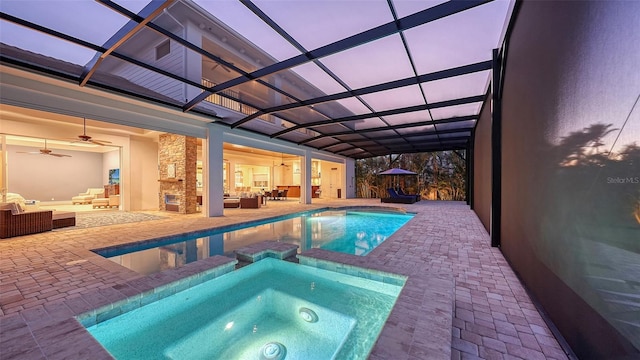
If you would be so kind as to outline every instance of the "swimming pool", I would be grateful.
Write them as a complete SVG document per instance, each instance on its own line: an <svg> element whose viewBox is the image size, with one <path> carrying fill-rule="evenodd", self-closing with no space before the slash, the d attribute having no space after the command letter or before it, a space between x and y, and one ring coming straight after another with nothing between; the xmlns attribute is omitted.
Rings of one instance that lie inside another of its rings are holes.
<svg viewBox="0 0 640 360"><path fill-rule="evenodd" d="M266 240L275 240L298 245L300 251L317 248L363 256L370 252L411 219L415 215L396 211L382 211L367 209L326 210L298 213L265 221L261 221L169 239L159 239L143 243L95 250L98 254L142 274L150 274L179 266L215 255L234 256L234 250Z"/></svg>
<svg viewBox="0 0 640 360"><path fill-rule="evenodd" d="M269 258L257 262L94 325L87 326L87 330L117 359L288 359L318 360L323 359L366 359L372 348L406 280L403 276L385 273L383 282Z"/></svg>

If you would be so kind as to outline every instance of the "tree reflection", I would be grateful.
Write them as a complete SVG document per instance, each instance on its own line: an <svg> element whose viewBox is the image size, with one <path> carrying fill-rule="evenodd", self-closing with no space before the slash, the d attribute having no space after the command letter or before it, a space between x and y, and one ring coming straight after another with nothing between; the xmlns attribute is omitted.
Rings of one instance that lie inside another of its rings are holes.
<svg viewBox="0 0 640 360"><path fill-rule="evenodd" d="M598 240L636 252L640 252L639 220L640 196L640 148L635 142L624 146L619 153L610 153L604 146L604 137L619 129L612 128L612 124L604 124L598 123L574 132L563 138L557 146L551 148L559 168L558 175L559 185L564 193L561 198L574 204L572 211L577 216L578 222L586 228L592 228L597 224L600 230L614 227L634 230L627 236L613 237L611 233L605 234Z"/></svg>
<svg viewBox="0 0 640 360"><path fill-rule="evenodd" d="M607 125L603 124L594 124L580 131L572 132L568 136L564 137L556 149L560 166L578 166L601 165L607 160L607 153L602 151L603 141L604 137L608 135L612 132L619 129L612 129L612 124Z"/></svg>
<svg viewBox="0 0 640 360"><path fill-rule="evenodd" d="M551 167L544 167L545 174L539 175L543 183L531 205L540 211L539 233L532 237L532 244L539 258L556 274L634 344L640 346L640 289L637 281L640 277L640 156L640 148L635 142L620 147L621 151L609 153L610 149L605 146L605 137L618 130L611 124L596 123L579 131L572 132L561 140L558 145L550 145L548 152Z"/></svg>

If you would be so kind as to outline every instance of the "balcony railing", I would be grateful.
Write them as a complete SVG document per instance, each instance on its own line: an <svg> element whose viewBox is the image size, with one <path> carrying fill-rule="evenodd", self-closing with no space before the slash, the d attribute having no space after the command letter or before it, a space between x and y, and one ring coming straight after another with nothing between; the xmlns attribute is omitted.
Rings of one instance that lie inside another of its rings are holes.
<svg viewBox="0 0 640 360"><path fill-rule="evenodd" d="M256 108L243 104L233 99L239 99L241 94L236 91L227 89L218 93L210 95L204 100L206 101L246 115L251 115L258 111ZM301 128L294 131L302 133L312 136L316 136L318 133L309 129ZM275 124L275 120L271 115L266 114L258 117L259 119ZM217 84L203 77L202 81L202 85L209 87L213 87ZM295 124L281 119L280 124L283 128L287 128L295 126ZM227 96L219 95L221 93Z"/></svg>
<svg viewBox="0 0 640 360"><path fill-rule="evenodd" d="M215 94L210 95L204 100L209 102L246 115L251 115L259 110L255 108L244 104L234 99L240 99L240 93L232 90L227 89ZM217 84L215 83L203 78L202 81L202 85L209 87L213 87ZM267 115L260 115L259 119L273 123L271 116ZM221 93L227 96L220 95L220 93Z"/></svg>

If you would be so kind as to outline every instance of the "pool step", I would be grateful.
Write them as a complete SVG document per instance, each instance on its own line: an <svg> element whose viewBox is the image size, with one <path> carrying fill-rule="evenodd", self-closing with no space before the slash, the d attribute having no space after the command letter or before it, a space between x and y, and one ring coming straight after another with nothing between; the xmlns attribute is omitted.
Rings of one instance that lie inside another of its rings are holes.
<svg viewBox="0 0 640 360"><path fill-rule="evenodd" d="M264 241L259 243L253 244L246 247L235 250L237 260L252 263L263 259L269 257L283 260L295 255L297 252L298 246L293 244L274 241Z"/></svg>

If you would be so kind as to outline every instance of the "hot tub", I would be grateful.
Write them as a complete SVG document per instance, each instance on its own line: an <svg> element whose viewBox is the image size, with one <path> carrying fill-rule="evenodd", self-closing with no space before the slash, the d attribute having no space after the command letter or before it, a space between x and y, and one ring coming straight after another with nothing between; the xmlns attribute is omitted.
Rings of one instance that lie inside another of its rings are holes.
<svg viewBox="0 0 640 360"><path fill-rule="evenodd" d="M268 257L253 264L192 287L86 328L116 359L307 359L366 359L374 344L406 280L403 276L391 274L377 275L378 281L273 259Z"/></svg>

